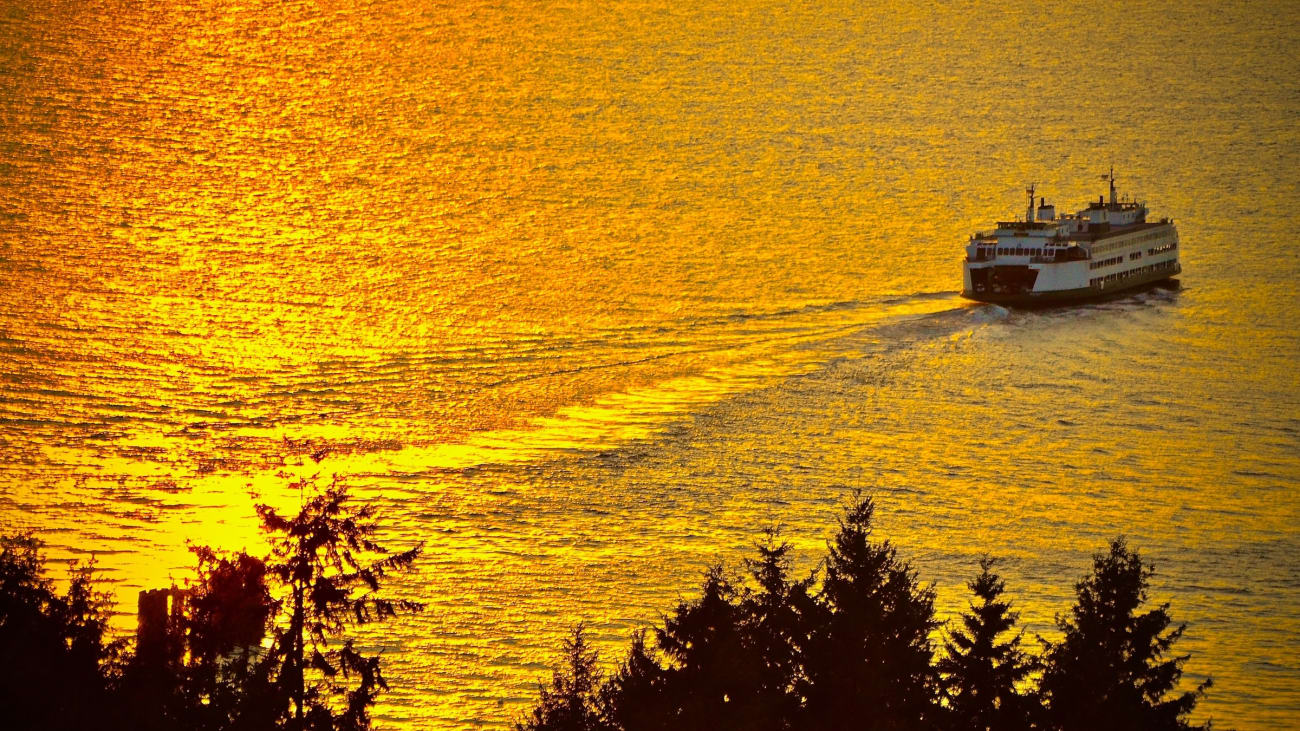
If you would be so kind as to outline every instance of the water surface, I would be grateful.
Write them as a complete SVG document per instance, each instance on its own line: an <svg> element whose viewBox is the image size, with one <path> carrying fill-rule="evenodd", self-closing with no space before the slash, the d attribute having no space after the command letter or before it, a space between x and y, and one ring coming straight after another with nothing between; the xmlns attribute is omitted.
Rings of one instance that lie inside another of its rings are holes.
<svg viewBox="0 0 1300 731"><path fill-rule="evenodd" d="M376 713L386 727L501 727L527 704L568 627L586 618L609 659L621 652L632 629L657 620L714 560L738 561L765 525L780 524L810 568L853 486L878 490L880 527L937 587L944 616L965 605L962 584L985 551L1005 558L1009 586L1031 631L1047 633L1093 553L1122 533L1158 567L1154 595L1187 622L1188 679L1216 678L1199 716L1244 729L1290 728L1300 716L1300 456L1296 227L1300 102L1297 5L1273 3L1015 7L978 0L938 13L903 4L659 3L198 3L8 3L0 23L0 529L38 528L57 558L97 556L128 610L137 589L188 576L187 540L232 549L259 546L250 494L291 507L281 470L341 473L384 513L393 545L425 540L426 554L404 588L430 603L426 613L374 634L393 686ZM1122 185L1180 226L1182 286L1079 307L1024 313L959 300L961 245L969 233L1019 212L1028 182L1069 210L1105 191L1097 176L1114 163Z"/></svg>

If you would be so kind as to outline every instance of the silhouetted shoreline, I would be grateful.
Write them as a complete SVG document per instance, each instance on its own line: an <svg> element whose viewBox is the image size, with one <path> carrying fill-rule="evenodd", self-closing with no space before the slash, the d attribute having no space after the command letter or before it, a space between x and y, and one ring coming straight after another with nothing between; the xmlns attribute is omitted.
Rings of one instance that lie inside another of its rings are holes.
<svg viewBox="0 0 1300 731"><path fill-rule="evenodd" d="M1209 729L1187 719L1211 683L1180 691L1179 681L1188 656L1171 652L1186 625L1173 626L1168 604L1146 607L1152 568L1119 537L1094 558L1092 572L1076 582L1077 603L1057 619L1061 640L1027 642L994 559L985 557L971 582L968 610L944 623L934 615L935 593L890 542L873 537L874 502L859 492L845 511L823 561L807 577L791 577L790 545L769 529L738 575L717 564L706 572L698 599L680 602L652 632L638 631L618 668L606 678L580 624L563 646L562 661L530 714L514 726L522 730L640 731L654 729L834 729L848 724L861 729ZM371 729L369 710L386 686L379 657L355 650L349 628L424 608L381 591L386 573L409 569L421 548L392 553L372 540L378 522L372 507L352 505L347 488L336 480L312 492L293 518L257 506L272 548L270 556L226 555L196 546L197 578L186 587L141 591L135 643L108 638L109 596L97 590L93 565L72 568L66 593L59 595L45 573L40 541L30 534L5 537L0 562L0 669L0 697L14 729Z"/></svg>

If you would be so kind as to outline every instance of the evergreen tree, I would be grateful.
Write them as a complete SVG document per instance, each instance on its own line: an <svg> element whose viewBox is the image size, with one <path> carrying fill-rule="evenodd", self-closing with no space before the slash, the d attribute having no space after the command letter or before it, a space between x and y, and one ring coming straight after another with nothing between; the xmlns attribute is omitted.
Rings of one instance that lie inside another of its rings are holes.
<svg viewBox="0 0 1300 731"><path fill-rule="evenodd" d="M670 726L685 731L714 731L731 728L748 728L762 722L754 714L752 702L758 682L758 668L745 643L738 591L719 565L707 570L701 598L694 602L680 602L673 615L665 618L663 627L656 631L657 642L668 663L663 695L664 705L670 716Z"/></svg>
<svg viewBox="0 0 1300 731"><path fill-rule="evenodd" d="M580 623L575 628L571 637L565 640L563 647L565 665L554 673L551 688L540 687L540 702L527 720L515 725L516 731L604 731L613 728L602 719L599 697L601 678L598 668L598 653L586 643L585 625Z"/></svg>
<svg viewBox="0 0 1300 731"><path fill-rule="evenodd" d="M911 565L898 559L895 548L887 541L874 542L871 535L874 506L872 499L859 493L840 521L840 530L828 548L823 584L818 597L821 615L811 622L812 628L804 654L805 677L801 682L801 693L806 699L803 729L840 729L849 719L857 729L913 729L934 727L938 708L936 679L931 665L933 649L930 633L938 626L934 614L934 590L920 586Z"/></svg>
<svg viewBox="0 0 1300 731"><path fill-rule="evenodd" d="M56 592L52 581L45 576L41 542L30 534L0 537L0 716L6 729L54 731L89 728L111 728L120 716L117 692L124 643L105 640L110 608L110 596L95 589L94 565L69 567L69 586L63 595Z"/></svg>
<svg viewBox="0 0 1300 731"><path fill-rule="evenodd" d="M1149 581L1155 570L1143 564L1138 552L1129 550L1122 536L1111 542L1108 553L1095 555L1093 573L1076 584L1078 600L1069 617L1058 617L1057 622L1065 637L1057 644L1049 645L1041 688L1052 726L1063 731L1104 728L1109 731L1194 729L1185 719L1211 682L1207 681L1194 690L1167 696L1176 689L1188 656L1166 657L1173 643L1183 634L1185 624L1166 632L1171 622L1167 603L1145 612L1140 611L1147 602Z"/></svg>
<svg viewBox="0 0 1300 731"><path fill-rule="evenodd" d="M757 544L758 558L745 560L754 587L734 585L718 566L708 570L699 600L680 603L674 615L666 618L656 637L669 666L661 665L654 650L646 648L644 634L636 635L627 659L602 691L602 705L610 721L626 731L680 728L740 728L752 730L793 728L801 702L795 691L800 671L799 644L807 632L804 620L813 603L807 592L812 579L798 582L789 581L789 543L777 543L777 532L769 530L765 541Z"/></svg>
<svg viewBox="0 0 1300 731"><path fill-rule="evenodd" d="M646 646L646 630L638 630L633 636L628 655L618 669L601 688L599 700L602 715L615 728L624 731L668 731L675 728L673 721L676 715L666 704L665 696L668 673L659 662L655 648Z"/></svg>
<svg viewBox="0 0 1300 731"><path fill-rule="evenodd" d="M945 655L937 665L949 713L947 727L955 731L1029 730L1034 714L1034 699L1019 692L1017 688L1030 674L1035 665L1021 648L1022 632L1001 643L998 638L1014 628L1019 615L1011 610L1011 603L999 600L1005 589L1004 580L991 570L996 560L986 557L980 560L981 573L967 584L980 603L970 603L968 612L961 616L962 627L951 631L945 646Z"/></svg>
<svg viewBox="0 0 1300 731"><path fill-rule="evenodd" d="M763 542L755 545L760 557L744 561L757 589L746 592L740 604L741 628L744 644L751 654L756 674L756 685L753 692L754 715L761 719L762 728L779 729L793 728L797 723L802 700L796 691L796 684L802 675L802 660L799 649L808 640L807 618L814 610L808 591L814 577L793 583L789 580L791 544L777 541L778 531L769 529Z"/></svg>
<svg viewBox="0 0 1300 731"><path fill-rule="evenodd" d="M275 681L291 702L291 712L282 725L294 731L341 731L370 728L369 709L379 692L387 687L381 673L378 656L366 656L357 651L351 639L343 636L347 625L381 621L401 611L418 611L423 607L415 602L387 599L379 595L381 581L389 571L409 569L420 551L419 546L392 555L372 538L377 529L373 505L349 506L349 492L336 476L330 485L305 502L296 516L287 519L265 504L256 506L270 540L272 555L267 564L268 577L287 589L285 622L276 624L272 655L277 663ZM310 479L297 483L300 489L314 485Z"/></svg>

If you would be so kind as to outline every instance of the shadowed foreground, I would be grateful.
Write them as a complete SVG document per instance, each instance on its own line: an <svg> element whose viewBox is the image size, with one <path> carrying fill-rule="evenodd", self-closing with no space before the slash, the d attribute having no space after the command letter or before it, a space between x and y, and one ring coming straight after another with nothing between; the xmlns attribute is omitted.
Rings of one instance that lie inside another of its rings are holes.
<svg viewBox="0 0 1300 731"><path fill-rule="evenodd" d="M1210 728L1192 725L1186 719L1211 682L1181 693L1177 689L1187 657L1169 654L1185 626L1171 627L1167 604L1145 608L1152 569L1119 537L1094 558L1093 572L1075 584L1079 602L1057 622L1064 636L1058 644L1039 639L1041 654L1028 653L993 559L985 558L968 586L974 595L967 610L945 631L941 651L935 645L934 595L888 541L872 541L873 502L861 496L847 509L820 569L797 581L790 576L789 547L770 530L741 576L732 577L719 565L706 572L699 599L679 603L652 635L636 633L626 658L609 678L602 678L581 624L564 644L562 662L528 718L515 724L519 731L617 731L750 729L760 731L791 729L1059 729L1063 731Z"/></svg>
<svg viewBox="0 0 1300 731"><path fill-rule="evenodd" d="M626 658L612 675L603 678L580 624L565 644L563 662L519 731L575 729L585 731L842 729L1192 729L1187 717L1210 684L1179 692L1186 657L1169 653L1185 627L1171 627L1168 605L1145 607L1152 570L1120 537L1094 559L1093 571L1076 584L1078 603L1057 621L1064 637L1056 644L1039 639L1041 653L1027 652L993 560L985 558L969 585L974 598L937 646L934 595L889 542L872 540L873 500L860 495L846 510L822 566L801 580L790 577L789 547L770 530L738 577L717 566L706 572L699 599L680 602L653 633L637 632ZM257 508L272 549L269 556L224 555L198 547L196 579L185 588L142 592L136 644L107 637L108 597L95 589L94 566L72 568L63 594L45 574L40 541L31 535L5 537L0 552L0 702L8 729L173 729L329 731L372 728L369 710L386 685L378 658L355 650L347 628L422 609L417 603L383 596L382 581L389 571L409 569L420 547L393 554L370 538L377 528L372 507L351 505L347 488L335 481L306 500L297 516L283 517L265 505Z"/></svg>

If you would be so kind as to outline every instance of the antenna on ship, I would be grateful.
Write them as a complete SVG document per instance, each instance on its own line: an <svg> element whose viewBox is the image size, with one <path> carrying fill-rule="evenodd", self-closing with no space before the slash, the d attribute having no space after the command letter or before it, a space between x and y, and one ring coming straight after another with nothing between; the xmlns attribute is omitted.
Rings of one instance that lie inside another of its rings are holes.
<svg viewBox="0 0 1300 731"><path fill-rule="evenodd" d="M1110 195L1109 202L1111 206L1116 205L1117 201L1115 180L1113 165L1112 163L1109 174L1103 175L1101 179L1109 181L1109 189Z"/></svg>
<svg viewBox="0 0 1300 731"><path fill-rule="evenodd" d="M1026 191L1029 198L1026 221L1029 222L1033 222L1035 218L1035 208L1034 204L1035 200L1035 184L1031 183L1029 187Z"/></svg>

